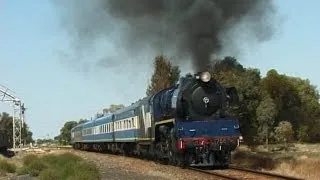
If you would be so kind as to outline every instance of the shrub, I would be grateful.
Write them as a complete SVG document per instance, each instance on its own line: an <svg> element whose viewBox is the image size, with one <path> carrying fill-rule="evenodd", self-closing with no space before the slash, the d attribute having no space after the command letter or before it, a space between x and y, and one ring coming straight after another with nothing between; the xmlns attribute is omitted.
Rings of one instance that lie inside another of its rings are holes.
<svg viewBox="0 0 320 180"><path fill-rule="evenodd" d="M0 170L4 172L13 173L16 171L16 165L8 162L9 161L4 160L0 160Z"/></svg>
<svg viewBox="0 0 320 180"><path fill-rule="evenodd" d="M59 155L47 155L37 158L34 160L28 163L25 163L25 166L19 169L19 174L29 174L33 176L38 176L42 180L48 180L63 179L74 180L72 179L79 180L83 179L90 180L96 180L100 179L100 174L97 167L93 164L84 161L82 158L71 153L67 153Z"/></svg>
<svg viewBox="0 0 320 180"><path fill-rule="evenodd" d="M24 165L28 165L34 161L38 159L38 156L32 154L25 156L23 159L23 163Z"/></svg>
<svg viewBox="0 0 320 180"><path fill-rule="evenodd" d="M26 166L24 166L22 167L17 170L17 174L20 175L24 175L29 173L29 168Z"/></svg>
<svg viewBox="0 0 320 180"><path fill-rule="evenodd" d="M57 170L51 169L46 169L40 173L39 178L41 180L58 180L63 179L59 176L59 172L55 171Z"/></svg>
<svg viewBox="0 0 320 180"><path fill-rule="evenodd" d="M29 164L27 170L28 168L28 173L32 176L37 176L41 173L40 172L44 170L48 167L46 163L45 165L45 162L41 161L41 159L37 159L39 160L34 161Z"/></svg>
<svg viewBox="0 0 320 180"><path fill-rule="evenodd" d="M290 122L286 121L281 121L278 126L278 127L275 128L276 138L277 138L279 142L290 142L293 138L293 133L294 133L292 128L292 124Z"/></svg>
<svg viewBox="0 0 320 180"><path fill-rule="evenodd" d="M308 126L304 125L303 125L301 126L300 127L298 133L298 139L302 142L308 142L310 139L308 132L309 130Z"/></svg>

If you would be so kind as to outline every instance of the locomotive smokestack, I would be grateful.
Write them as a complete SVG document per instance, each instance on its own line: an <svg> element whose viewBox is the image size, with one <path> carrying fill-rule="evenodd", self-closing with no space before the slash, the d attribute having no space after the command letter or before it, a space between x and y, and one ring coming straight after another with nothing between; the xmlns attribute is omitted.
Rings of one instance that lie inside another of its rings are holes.
<svg viewBox="0 0 320 180"><path fill-rule="evenodd" d="M77 46L90 43L93 44L92 41L100 40L107 35L121 49L125 49L126 53L137 56L137 52L144 54L150 52L149 46L159 53L159 49L172 53L181 59L188 59L191 57L195 72L206 70L206 67L210 64L211 56L217 54L224 49L234 47L234 38L228 34L228 42L223 41L226 36L226 32L244 24L246 29L242 29L238 31L247 34L246 43L250 41L250 38L254 38L260 42L268 40L272 37L273 31L273 23L269 21L271 16L275 14L273 0L162 0L107 0L85 1L71 0L69 1L60 1L65 12L62 16L65 25L74 37L72 40L78 40Z"/></svg>

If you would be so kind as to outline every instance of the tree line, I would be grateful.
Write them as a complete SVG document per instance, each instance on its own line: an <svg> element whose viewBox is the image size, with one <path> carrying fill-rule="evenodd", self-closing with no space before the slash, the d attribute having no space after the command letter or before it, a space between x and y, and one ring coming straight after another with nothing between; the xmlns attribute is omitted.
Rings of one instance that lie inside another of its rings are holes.
<svg viewBox="0 0 320 180"><path fill-rule="evenodd" d="M226 87L231 86L236 86L240 100L238 108L235 110L239 117L241 128L241 132L244 137L245 142L249 145L256 145L264 143L285 142L291 141L312 142L320 142L320 115L319 94L315 86L311 84L309 80L296 77L288 76L284 74L280 74L274 69L269 70L264 78L258 69L254 68L247 68L240 64L236 58L232 57L226 57L217 61L208 68L210 72L216 80ZM146 95L150 95L162 89L174 85L179 79L181 72L179 66L173 66L168 58L161 56L157 56L154 61L154 72L148 85L146 91ZM61 130L60 136L68 140L69 132L72 127L79 123L75 121L71 123L67 122ZM111 105L110 108L105 109L104 112L110 112L125 107L122 105Z"/></svg>
<svg viewBox="0 0 320 180"><path fill-rule="evenodd" d="M233 85L237 88L240 98L239 112L241 125L243 134L248 143L258 143L276 141L280 139L293 140L298 140L304 142L320 142L320 134L318 130L320 126L320 115L319 94L315 86L311 84L309 80L304 79L297 77L288 76L284 74L280 74L274 69L269 70L265 77L261 77L260 71L257 69L243 67L234 57L227 57L213 65L211 71L215 79L225 85L229 86ZM284 133L279 132L281 128Z"/></svg>

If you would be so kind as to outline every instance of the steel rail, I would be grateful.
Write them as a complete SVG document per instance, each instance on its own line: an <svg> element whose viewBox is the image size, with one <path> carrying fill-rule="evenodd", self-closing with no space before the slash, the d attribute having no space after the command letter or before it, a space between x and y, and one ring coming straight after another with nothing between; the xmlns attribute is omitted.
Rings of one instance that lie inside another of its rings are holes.
<svg viewBox="0 0 320 180"><path fill-rule="evenodd" d="M253 173L267 176L280 178L288 180L302 180L302 178L293 177L293 176L282 175L280 174L267 172L255 170L247 168L238 167L233 165L229 165L229 169L240 171Z"/></svg>

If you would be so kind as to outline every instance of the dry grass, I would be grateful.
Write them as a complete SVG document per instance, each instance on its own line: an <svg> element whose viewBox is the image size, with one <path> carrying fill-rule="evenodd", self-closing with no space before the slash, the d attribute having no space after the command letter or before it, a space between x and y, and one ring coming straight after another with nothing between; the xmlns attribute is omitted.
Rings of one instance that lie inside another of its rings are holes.
<svg viewBox="0 0 320 180"><path fill-rule="evenodd" d="M286 162L279 163L273 171L273 172L277 172L283 174L294 176L301 177L305 179L312 180L316 180L320 179L320 170L319 172L320 166L320 161L318 160L307 159L303 160L298 160L290 163Z"/></svg>
<svg viewBox="0 0 320 180"><path fill-rule="evenodd" d="M255 154L248 152L238 151L234 154L232 163L239 165L237 166L245 167L253 169L260 169L271 170L275 168L276 164L275 160L272 159L272 158L262 154Z"/></svg>
<svg viewBox="0 0 320 180"><path fill-rule="evenodd" d="M317 170L320 169L320 144L293 144L288 151L277 151L269 152L265 151L262 147L256 148L255 152L251 151L246 147L244 146L240 148L234 153L232 162L240 166L254 169L265 170L282 174L287 175L299 177L312 180L315 179L320 179L320 171Z"/></svg>

